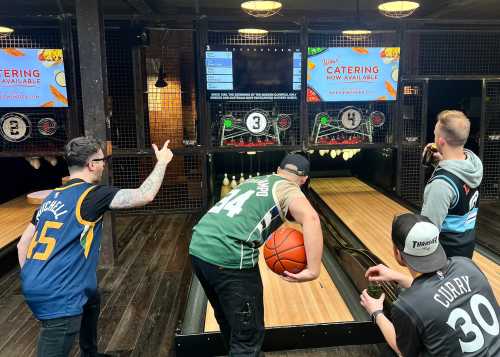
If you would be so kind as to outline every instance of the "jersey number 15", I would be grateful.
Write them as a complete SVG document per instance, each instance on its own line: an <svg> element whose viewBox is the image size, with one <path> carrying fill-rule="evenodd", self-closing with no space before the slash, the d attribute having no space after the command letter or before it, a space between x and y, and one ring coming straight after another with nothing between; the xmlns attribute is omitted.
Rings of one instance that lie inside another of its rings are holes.
<svg viewBox="0 0 500 357"><path fill-rule="evenodd" d="M55 247L56 239L47 235L47 229L59 229L62 227L63 223L52 221L46 221L43 226L39 235L37 230L29 246L27 254L27 259L33 259L40 260L44 261L48 259ZM33 254L34 248L39 244L44 244L45 248L41 251L38 251Z"/></svg>

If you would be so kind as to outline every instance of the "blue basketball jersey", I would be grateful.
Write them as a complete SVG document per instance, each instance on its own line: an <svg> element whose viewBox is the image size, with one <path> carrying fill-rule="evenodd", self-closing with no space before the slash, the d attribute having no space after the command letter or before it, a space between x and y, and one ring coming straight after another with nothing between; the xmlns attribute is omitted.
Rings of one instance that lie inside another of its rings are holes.
<svg viewBox="0 0 500 357"><path fill-rule="evenodd" d="M41 320L78 315L82 313L82 309L88 298L96 293L97 287L96 267L98 263L102 224L102 216L94 222L84 220L81 215L81 209L83 201L87 195L95 186L86 182L80 181L53 190L40 206L37 215L36 231L28 249L26 262L21 271L22 290L28 304L36 317Z"/></svg>

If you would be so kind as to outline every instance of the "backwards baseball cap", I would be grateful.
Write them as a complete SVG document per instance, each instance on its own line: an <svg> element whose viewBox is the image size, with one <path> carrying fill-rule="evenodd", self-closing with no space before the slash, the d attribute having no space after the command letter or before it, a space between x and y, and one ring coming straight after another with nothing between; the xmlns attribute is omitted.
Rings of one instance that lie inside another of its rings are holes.
<svg viewBox="0 0 500 357"><path fill-rule="evenodd" d="M308 176L310 169L310 164L307 158L299 154L287 154L283 159L280 164L280 168L287 171L299 176Z"/></svg>
<svg viewBox="0 0 500 357"><path fill-rule="evenodd" d="M406 213L396 217L393 221L392 228L392 241L398 249L407 265L417 272L424 273L428 273L436 271L445 266L447 259L445 252L439 242L439 229L426 217L419 215L410 213Z"/></svg>

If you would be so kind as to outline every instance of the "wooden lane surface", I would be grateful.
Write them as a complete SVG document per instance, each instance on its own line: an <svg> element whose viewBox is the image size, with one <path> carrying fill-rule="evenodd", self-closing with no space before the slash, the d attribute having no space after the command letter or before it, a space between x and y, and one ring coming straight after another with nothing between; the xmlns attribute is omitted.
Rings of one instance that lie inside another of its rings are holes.
<svg viewBox="0 0 500 357"><path fill-rule="evenodd" d="M345 321L353 321L352 315L326 270L322 264L320 276L317 280L304 283L290 283L285 281L268 269L261 252L259 259L259 265L264 287L264 308L265 314L264 319L266 327L312 324ZM207 309L205 324L205 331L219 331L219 327L215 319L213 310L209 302Z"/></svg>
<svg viewBox="0 0 500 357"><path fill-rule="evenodd" d="M4 247L21 236L26 226L31 220L33 213L37 206L29 204L25 196L23 195L0 205L0 249Z"/></svg>
<svg viewBox="0 0 500 357"><path fill-rule="evenodd" d="M302 283L290 283L282 279L268 268L265 262L261 247L259 257L259 266L264 288L264 318L266 327L314 324L354 320L348 308L322 263L320 277L314 281ZM205 324L205 331L219 331L211 305L208 302ZM287 222L285 225L301 230L300 225Z"/></svg>
<svg viewBox="0 0 500 357"><path fill-rule="evenodd" d="M380 258L383 262L393 269L403 272L408 273L407 269L399 265L393 257L391 235L390 236L392 222L394 215L409 212L406 208L354 177L344 177L340 178L320 178L311 180L311 187L370 251ZM476 251L473 258L474 261L486 275L495 293L497 300L500 300L500 269L496 264Z"/></svg>

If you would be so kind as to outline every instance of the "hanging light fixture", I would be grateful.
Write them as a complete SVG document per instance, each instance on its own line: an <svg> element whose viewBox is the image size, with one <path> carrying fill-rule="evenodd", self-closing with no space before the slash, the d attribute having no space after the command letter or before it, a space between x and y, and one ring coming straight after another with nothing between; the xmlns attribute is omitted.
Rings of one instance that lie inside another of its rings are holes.
<svg viewBox="0 0 500 357"><path fill-rule="evenodd" d="M277 1L262 1L246 1L241 4L241 9L251 16L258 17L263 17L261 18L273 16L281 10L282 6L281 2Z"/></svg>
<svg viewBox="0 0 500 357"><path fill-rule="evenodd" d="M154 87L161 88L167 87L168 83L165 80L167 76L166 75L165 70L163 64L161 64L159 68L158 76L157 80Z"/></svg>
<svg viewBox="0 0 500 357"><path fill-rule="evenodd" d="M155 84L155 87L159 88L163 88L167 87L168 84L165 79L167 78L165 67L163 63L163 61L167 59L166 58L167 51L164 44L164 43L169 40L167 39L168 35L168 30L166 30L161 40L162 49L161 50L160 65L158 71L158 76L157 80Z"/></svg>
<svg viewBox="0 0 500 357"><path fill-rule="evenodd" d="M342 33L343 35L351 40L356 41L366 40L370 35L373 32L370 30L357 29L353 29L351 30L343 30Z"/></svg>
<svg viewBox="0 0 500 357"><path fill-rule="evenodd" d="M391 1L389 2L385 2L379 5L378 8L379 12L388 17L395 18L402 18L407 17L414 13L414 11L420 7L420 5L418 2L408 1Z"/></svg>
<svg viewBox="0 0 500 357"><path fill-rule="evenodd" d="M14 31L15 30L9 27L1 26L0 27L0 38L5 38L11 35Z"/></svg>
<svg viewBox="0 0 500 357"><path fill-rule="evenodd" d="M342 34L349 39L353 41L358 41L365 40L369 37L372 32L372 31L367 29L363 29L362 30L361 25L360 28L357 28L345 30L342 31ZM359 4L359 0L356 0L356 22L359 26L361 23L360 18Z"/></svg>
<svg viewBox="0 0 500 357"><path fill-rule="evenodd" d="M238 30L239 35L243 37L243 38L255 40L256 39L260 39L265 37L268 35L268 31L264 29L252 28L243 28Z"/></svg>

